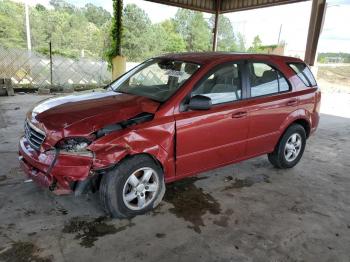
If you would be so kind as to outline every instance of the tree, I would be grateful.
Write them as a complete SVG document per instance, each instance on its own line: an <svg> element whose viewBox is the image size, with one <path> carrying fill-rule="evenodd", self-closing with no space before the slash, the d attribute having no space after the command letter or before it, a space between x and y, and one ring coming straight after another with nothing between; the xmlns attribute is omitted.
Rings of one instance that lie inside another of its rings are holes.
<svg viewBox="0 0 350 262"><path fill-rule="evenodd" d="M238 49L233 27L230 20L226 17L224 15L220 15L219 19L218 28L218 41L217 50L220 51L235 51ZM215 22L215 16L210 17L210 23L213 29Z"/></svg>
<svg viewBox="0 0 350 262"><path fill-rule="evenodd" d="M210 48L210 38L211 34L208 23L206 22L202 13L201 12L193 11L185 9L179 9L175 15L175 17L173 20L175 27L176 32L180 34L184 40L186 44L186 51L208 51Z"/></svg>
<svg viewBox="0 0 350 262"><path fill-rule="evenodd" d="M65 12L72 13L76 12L78 9L73 5L63 0L50 0L49 2L51 6L53 6L56 11L61 11Z"/></svg>
<svg viewBox="0 0 350 262"><path fill-rule="evenodd" d="M26 42L24 22L24 6L21 4L6 0L4 1L0 1L0 45L6 47L10 47L23 48L26 46Z"/></svg>
<svg viewBox="0 0 350 262"><path fill-rule="evenodd" d="M41 4L37 4L35 7L36 10L41 12L46 11L46 7Z"/></svg>
<svg viewBox="0 0 350 262"><path fill-rule="evenodd" d="M30 16L32 36L32 42L34 49L45 54L48 54L48 44L51 40L53 48L53 53L55 53L69 57L78 57L84 52L85 56L94 57L101 57L102 52L105 40L102 29L104 27L89 21L84 12L85 8L77 9L72 13L71 10L61 7L65 6L61 1L57 8L59 9L46 9L44 10L35 8L31 9Z"/></svg>
<svg viewBox="0 0 350 262"><path fill-rule="evenodd" d="M62 0L52 0L51 3L54 8L46 8L38 3L35 7L29 7L29 11L31 32L32 48L44 54L48 54L48 46L50 41L52 42L53 52L54 53L69 57L79 57L84 49L85 56L94 57L101 57L106 45L110 41L106 41L106 37L110 32L110 17L109 13L101 8L90 5L86 8L78 8ZM10 1L9 0L0 1L0 45L4 47L26 48L26 41L24 11L24 5ZM87 12L87 10L94 10L102 15L98 18L93 16L94 12Z"/></svg>
<svg viewBox="0 0 350 262"><path fill-rule="evenodd" d="M238 43L237 50L241 52L245 52L246 51L245 44L246 41L244 36L243 34L239 32L237 35L238 41Z"/></svg>
<svg viewBox="0 0 350 262"><path fill-rule="evenodd" d="M110 61L114 57L122 53L131 61L141 61L147 58L170 52L195 51L206 51L211 49L211 32L210 25L204 18L202 13L183 9L179 9L174 18L166 20L161 23L153 24L146 13L136 5L127 5L122 10L122 0L112 0L116 11L113 17L103 8L88 4L81 8L75 6L62 0L51 0L50 3L53 8L46 8L39 4L29 9L32 44L33 49L44 54L48 54L48 45L51 40L54 53L69 57L78 58L83 52L87 57L103 58ZM26 41L24 11L24 5L7 0L0 0L0 46L7 47L26 48ZM219 34L219 50L232 51L238 48L244 49L244 38L237 34L238 44L230 20L221 16ZM123 14L123 27L121 23L121 14Z"/></svg>
<svg viewBox="0 0 350 262"><path fill-rule="evenodd" d="M262 42L259 35L255 36L253 40L252 45L248 50L250 52L261 52L262 50Z"/></svg>
<svg viewBox="0 0 350 262"><path fill-rule="evenodd" d="M167 52L181 52L186 50L186 44L184 40L179 33L176 32L175 27L175 26L172 20L165 20L160 24L161 26L164 30L165 36L165 40L164 38L165 44L164 51Z"/></svg>
<svg viewBox="0 0 350 262"><path fill-rule="evenodd" d="M110 13L101 7L98 7L92 4L89 3L85 5L85 6L83 9L84 16L86 17L88 21L96 25L97 26L101 26L111 19L111 17Z"/></svg>
<svg viewBox="0 0 350 262"><path fill-rule="evenodd" d="M148 44L151 36L150 37L151 22L147 14L140 8L134 4L126 5L123 15L124 19L123 36L123 41L122 45L123 53L130 61L139 61L147 57L149 50Z"/></svg>

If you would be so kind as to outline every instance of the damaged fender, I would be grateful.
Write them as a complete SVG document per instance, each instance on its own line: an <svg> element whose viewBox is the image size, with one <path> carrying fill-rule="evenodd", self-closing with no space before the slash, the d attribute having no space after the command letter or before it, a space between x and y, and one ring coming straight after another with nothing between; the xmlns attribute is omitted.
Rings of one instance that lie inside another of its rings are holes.
<svg viewBox="0 0 350 262"><path fill-rule="evenodd" d="M92 169L94 170L98 170L112 167L127 156L144 153L151 155L156 161L160 163L166 176L165 180L175 176L174 151L175 122L168 119L163 118L163 120L153 121L151 126L149 123L144 123L139 125L134 129L128 128L108 134L94 141L88 148L89 150L93 151L95 156L93 160Z"/></svg>

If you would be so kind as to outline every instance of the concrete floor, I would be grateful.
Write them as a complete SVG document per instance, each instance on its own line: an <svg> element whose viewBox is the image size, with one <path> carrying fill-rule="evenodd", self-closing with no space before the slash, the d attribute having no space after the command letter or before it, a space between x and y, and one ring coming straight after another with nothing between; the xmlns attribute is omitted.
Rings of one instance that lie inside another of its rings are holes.
<svg viewBox="0 0 350 262"><path fill-rule="evenodd" d="M322 97L328 114L322 114L319 128L315 136L310 138L302 160L295 168L288 170L277 170L272 167L265 156L204 173L198 177L168 185L165 199L154 212L128 220L111 220L105 217L100 208L97 193L79 197L67 196L58 197L29 183L23 183L24 177L17 164L17 141L22 132L25 113L32 104L44 98L43 96L23 95L0 99L0 261L188 261L350 261L350 115L349 93L346 98L341 105L330 96ZM344 117L330 115L333 111ZM336 110L332 109L331 103L335 104Z"/></svg>

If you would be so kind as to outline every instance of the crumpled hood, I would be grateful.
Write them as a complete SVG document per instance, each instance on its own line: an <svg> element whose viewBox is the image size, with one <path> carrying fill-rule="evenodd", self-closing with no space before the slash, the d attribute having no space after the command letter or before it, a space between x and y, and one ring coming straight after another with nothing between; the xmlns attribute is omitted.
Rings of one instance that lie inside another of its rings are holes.
<svg viewBox="0 0 350 262"><path fill-rule="evenodd" d="M75 94L67 96L52 98L46 100L36 105L32 110L28 112L27 117L32 123L45 131L48 139L48 132L52 137L48 140L53 140L57 141L63 137L82 136L87 136L92 133L107 125L117 123L121 121L126 120L139 114L144 112L155 113L160 104L147 98L133 95L119 93L104 90L80 94Z"/></svg>

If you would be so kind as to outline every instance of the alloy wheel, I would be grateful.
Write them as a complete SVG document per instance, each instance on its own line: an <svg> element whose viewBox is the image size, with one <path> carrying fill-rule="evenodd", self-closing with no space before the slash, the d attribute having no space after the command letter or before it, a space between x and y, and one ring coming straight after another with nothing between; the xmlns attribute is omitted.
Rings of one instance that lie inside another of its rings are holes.
<svg viewBox="0 0 350 262"><path fill-rule="evenodd" d="M155 198L157 194L160 185L158 176L155 170L149 167L145 167L137 170L130 175L127 180L124 186L123 191L123 202L129 209L137 211L137 210L141 210L148 206Z"/></svg>
<svg viewBox="0 0 350 262"><path fill-rule="evenodd" d="M302 146L302 140L301 136L297 133L293 133L288 139L286 143L284 153L285 159L289 162L291 162L295 160L298 156L301 150Z"/></svg>

